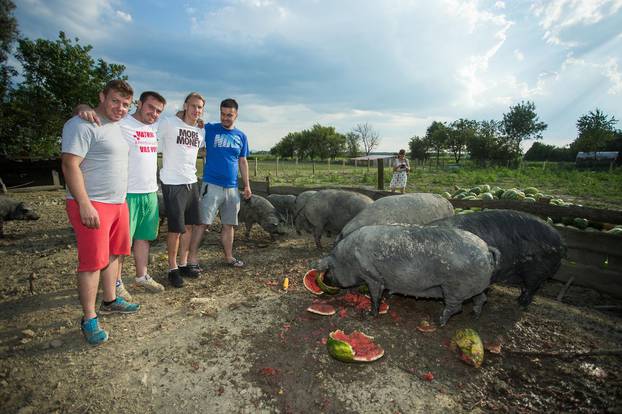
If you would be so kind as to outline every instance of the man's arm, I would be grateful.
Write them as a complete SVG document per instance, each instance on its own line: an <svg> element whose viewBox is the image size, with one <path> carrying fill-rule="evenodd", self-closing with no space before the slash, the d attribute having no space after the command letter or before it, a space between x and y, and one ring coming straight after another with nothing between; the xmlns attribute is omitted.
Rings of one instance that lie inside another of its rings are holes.
<svg viewBox="0 0 622 414"><path fill-rule="evenodd" d="M71 194L78 204L80 211L80 215L82 224L89 228L99 228L99 217L98 213L89 200L86 190L83 175L80 167L83 157L67 153L62 153L62 171L68 188Z"/></svg>
<svg viewBox="0 0 622 414"><path fill-rule="evenodd" d="M251 197L252 193L250 185L248 170L248 165L246 157L240 157L238 162L244 188L243 192L245 200Z"/></svg>
<svg viewBox="0 0 622 414"><path fill-rule="evenodd" d="M73 115L78 115L82 119L86 121L90 122L99 126L101 126L101 121L96 112L93 108L86 104L78 104L74 109Z"/></svg>

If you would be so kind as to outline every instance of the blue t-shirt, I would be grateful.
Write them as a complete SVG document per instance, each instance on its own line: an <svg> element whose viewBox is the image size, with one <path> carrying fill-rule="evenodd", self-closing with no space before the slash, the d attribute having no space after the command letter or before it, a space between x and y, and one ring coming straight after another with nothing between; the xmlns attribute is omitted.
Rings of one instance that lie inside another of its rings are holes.
<svg viewBox="0 0 622 414"><path fill-rule="evenodd" d="M249 153L247 137L243 132L236 128L229 130L224 128L220 123L205 125L205 137L206 159L203 175L203 182L213 184L227 188L237 188L238 172L238 161L240 157L248 157Z"/></svg>

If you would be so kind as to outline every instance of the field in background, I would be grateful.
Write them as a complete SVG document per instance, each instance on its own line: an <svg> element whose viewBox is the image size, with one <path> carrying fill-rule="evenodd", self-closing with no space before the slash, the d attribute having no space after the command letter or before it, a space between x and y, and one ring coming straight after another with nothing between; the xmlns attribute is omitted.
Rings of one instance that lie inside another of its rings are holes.
<svg viewBox="0 0 622 414"><path fill-rule="evenodd" d="M525 163L519 168L494 167L482 168L471 165L467 160L458 167L445 160L437 167L434 159L424 165L412 163L413 169L409 175L407 191L442 193L446 191L452 192L454 185L469 187L482 184L496 185L503 188L522 188L533 186L545 193L555 195L587 206L620 209L622 205L622 169L595 171L575 168L574 163L553 163L533 162ZM355 165L338 161L296 162L292 160L279 160L277 169L277 160L270 160L249 158L249 164L251 181L264 181L269 175L271 185L284 185L302 187L325 186L354 186L377 187L377 166ZM389 189L392 172L390 168L385 168L384 173L385 190ZM202 161L198 161L198 172L202 171Z"/></svg>

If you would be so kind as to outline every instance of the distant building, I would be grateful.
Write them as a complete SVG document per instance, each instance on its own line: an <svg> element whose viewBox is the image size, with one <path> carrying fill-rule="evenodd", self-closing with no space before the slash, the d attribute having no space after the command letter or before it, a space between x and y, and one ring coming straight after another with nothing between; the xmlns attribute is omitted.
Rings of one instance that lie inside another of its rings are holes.
<svg viewBox="0 0 622 414"><path fill-rule="evenodd" d="M612 165L620 165L622 160L620 157L620 153L616 151L602 151L598 152L578 152L575 162L577 166L585 167L589 167L602 166L604 167Z"/></svg>

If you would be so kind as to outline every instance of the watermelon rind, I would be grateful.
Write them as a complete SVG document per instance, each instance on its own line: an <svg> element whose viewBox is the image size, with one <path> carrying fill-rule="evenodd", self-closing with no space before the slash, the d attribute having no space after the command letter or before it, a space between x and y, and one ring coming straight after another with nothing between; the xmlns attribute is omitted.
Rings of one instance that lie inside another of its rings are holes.
<svg viewBox="0 0 622 414"><path fill-rule="evenodd" d="M336 309L330 305L324 304L320 305L326 306L332 308L329 310L323 311L316 307L321 304L313 304L312 303L306 310L312 313L319 314L317 315L329 316L333 315L336 313Z"/></svg>
<svg viewBox="0 0 622 414"><path fill-rule="evenodd" d="M303 280L303 284L308 291L315 295L321 295L324 293L316 283L317 271L316 269L311 269L304 275Z"/></svg>
<svg viewBox="0 0 622 414"><path fill-rule="evenodd" d="M373 343L373 337L366 335L359 331L353 331L351 335L347 335L341 330L337 330L330 333L327 342L327 347L330 355L337 360L344 362L372 362L380 358L384 355L384 350L378 345ZM357 335L360 335L369 340L375 347L375 353L367 356L357 355L356 351L350 343L348 343L346 339L337 339L337 337L343 335L348 339Z"/></svg>
<svg viewBox="0 0 622 414"><path fill-rule="evenodd" d="M457 330L451 340L450 350L454 351L458 351L461 360L466 363L478 368L482 365L484 358L484 347L479 335L475 330L468 328Z"/></svg>
<svg viewBox="0 0 622 414"><path fill-rule="evenodd" d="M324 273L322 272L317 274L315 281L318 286L322 291L323 292L332 295L334 295L340 292L340 288L336 287L330 286L324 283L323 280Z"/></svg>

